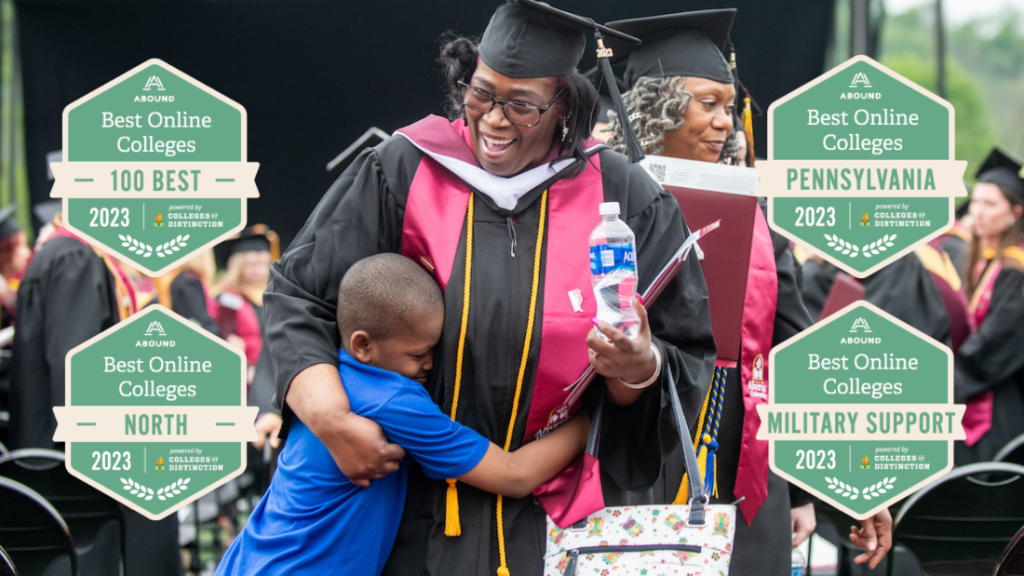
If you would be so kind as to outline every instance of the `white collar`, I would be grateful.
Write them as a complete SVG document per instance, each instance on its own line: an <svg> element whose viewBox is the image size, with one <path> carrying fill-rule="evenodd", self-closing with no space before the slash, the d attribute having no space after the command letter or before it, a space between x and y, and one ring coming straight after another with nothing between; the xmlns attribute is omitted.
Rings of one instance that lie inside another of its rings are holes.
<svg viewBox="0 0 1024 576"><path fill-rule="evenodd" d="M569 158L544 164L510 177L500 177L492 174L476 165L427 149L399 130L396 134L404 136L416 147L439 163L473 188L488 196L499 208L510 211L515 208L520 198L544 182L572 165L576 160Z"/></svg>

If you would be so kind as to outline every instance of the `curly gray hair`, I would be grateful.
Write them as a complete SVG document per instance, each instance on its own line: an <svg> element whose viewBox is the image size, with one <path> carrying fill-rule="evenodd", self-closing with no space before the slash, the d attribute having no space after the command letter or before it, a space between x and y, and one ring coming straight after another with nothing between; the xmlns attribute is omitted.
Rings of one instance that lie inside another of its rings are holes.
<svg viewBox="0 0 1024 576"><path fill-rule="evenodd" d="M734 122L737 127L730 133L725 142L719 161L721 163L729 165L738 166L741 159L739 153L739 146L741 139L745 139L745 134L742 129L742 125ZM744 157L742 160L746 160Z"/></svg>
<svg viewBox="0 0 1024 576"><path fill-rule="evenodd" d="M683 125L683 115L692 96L690 92L683 90L687 79L683 75L661 78L641 77L633 88L621 95L629 116L630 126L637 137L646 154L657 155L663 151L662 143L666 133L676 130ZM625 153L625 141L620 132L620 121L613 111L608 113L609 119L607 130L614 133L607 144L616 151Z"/></svg>

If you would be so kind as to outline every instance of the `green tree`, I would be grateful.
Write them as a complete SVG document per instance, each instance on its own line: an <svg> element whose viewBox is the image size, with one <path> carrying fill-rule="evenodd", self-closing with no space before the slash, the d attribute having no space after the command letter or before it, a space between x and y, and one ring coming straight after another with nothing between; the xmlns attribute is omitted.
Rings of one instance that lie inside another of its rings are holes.
<svg viewBox="0 0 1024 576"><path fill-rule="evenodd" d="M996 137L981 92L978 81L966 72L955 62L948 62L946 74L946 99L953 105L955 112L955 131L956 159L969 161L968 176L972 176L995 143ZM931 91L936 91L936 68L933 62L911 55L884 57L882 63L912 81Z"/></svg>

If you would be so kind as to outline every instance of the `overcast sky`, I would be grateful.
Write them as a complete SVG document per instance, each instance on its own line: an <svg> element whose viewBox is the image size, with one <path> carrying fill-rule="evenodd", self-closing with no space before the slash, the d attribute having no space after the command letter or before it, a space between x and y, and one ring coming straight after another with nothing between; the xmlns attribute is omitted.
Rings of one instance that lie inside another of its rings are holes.
<svg viewBox="0 0 1024 576"><path fill-rule="evenodd" d="M944 0L943 5L948 24L958 24L971 19L999 13L1008 7L1013 7L1020 13L1024 14L1024 0ZM891 13L900 13L912 7L927 3L932 5L934 0L886 0L887 9Z"/></svg>

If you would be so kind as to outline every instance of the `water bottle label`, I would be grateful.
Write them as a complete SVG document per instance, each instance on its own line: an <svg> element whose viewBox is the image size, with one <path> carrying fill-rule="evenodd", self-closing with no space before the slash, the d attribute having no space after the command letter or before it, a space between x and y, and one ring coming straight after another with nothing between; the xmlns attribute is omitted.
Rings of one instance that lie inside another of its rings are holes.
<svg viewBox="0 0 1024 576"><path fill-rule="evenodd" d="M632 245L617 247L606 245L590 246L590 252L591 272L593 276L603 275L622 268L636 270L636 256L635 247Z"/></svg>

